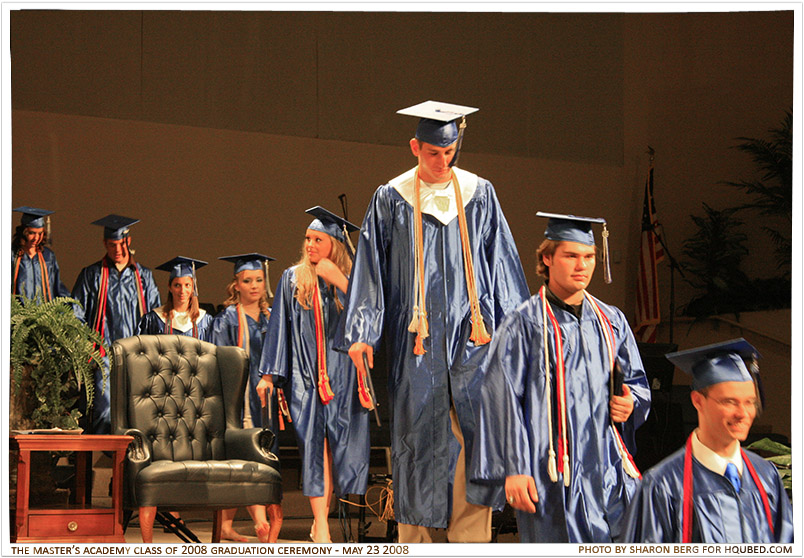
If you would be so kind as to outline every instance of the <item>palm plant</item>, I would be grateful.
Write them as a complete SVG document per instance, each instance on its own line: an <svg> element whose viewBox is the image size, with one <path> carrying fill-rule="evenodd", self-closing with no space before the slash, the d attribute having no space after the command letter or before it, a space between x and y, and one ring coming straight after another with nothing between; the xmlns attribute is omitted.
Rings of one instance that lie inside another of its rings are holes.
<svg viewBox="0 0 804 558"><path fill-rule="evenodd" d="M25 409L21 414L30 420L32 428L77 428L81 413L75 406L83 389L85 395L87 408L91 407L94 396L94 377L96 367L101 369L105 379L108 374L100 349L109 350L98 333L88 327L75 316L72 305L79 303L74 299L63 297L44 302L40 299L32 300L22 296L12 295L11 306L11 340L10 355L13 395ZM29 426L11 425L24 428Z"/></svg>
<svg viewBox="0 0 804 558"><path fill-rule="evenodd" d="M689 277L688 282L697 289L701 289L705 292L687 305L686 313L692 315L709 315L727 312L739 307L741 295L748 283L748 279L740 269L742 259L749 253L744 243L747 239L746 235L738 230L742 223L735 215L737 208L715 210L703 202L705 217L690 216L698 228L696 233L685 241L683 248L685 259L683 266Z"/></svg>
<svg viewBox="0 0 804 558"><path fill-rule="evenodd" d="M768 226L761 227L770 237L775 246L775 253L777 269L789 269L792 249L790 228L792 224L792 110L787 110L780 127L769 129L770 139L740 137L735 139L743 142L733 147L750 155L761 174L761 178L753 180L743 180L735 182L725 181L723 183L742 190L754 198L753 202L739 206L739 209L753 209L766 216L783 218L790 226L785 233Z"/></svg>

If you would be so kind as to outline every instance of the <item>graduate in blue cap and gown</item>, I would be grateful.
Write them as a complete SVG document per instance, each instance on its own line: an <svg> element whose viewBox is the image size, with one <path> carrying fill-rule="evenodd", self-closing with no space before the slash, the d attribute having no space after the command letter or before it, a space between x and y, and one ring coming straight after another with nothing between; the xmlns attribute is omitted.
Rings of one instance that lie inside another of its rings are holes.
<svg viewBox="0 0 804 558"><path fill-rule="evenodd" d="M605 220L539 212L538 216L549 218L544 240L537 251L537 272L548 280L539 292L508 315L493 339L477 413L478 430L469 478L476 483L504 485L507 502L517 510L517 523L521 542L612 542L621 534L627 504L641 477L631 457L635 453L634 432L647 418L651 401L648 383L633 334L622 312L590 295L587 290L597 262L592 222L604 223L604 259L608 264ZM611 279L606 265L606 283Z"/></svg>
<svg viewBox="0 0 804 558"><path fill-rule="evenodd" d="M21 222L17 227L12 242L12 293L23 296L31 300L41 297L45 302L57 297L70 297L71 293L61 280L59 267L55 254L47 245L50 235L50 215L55 212L24 205L13 210L22 213ZM76 307L79 317L83 317L83 311Z"/></svg>
<svg viewBox="0 0 804 558"><path fill-rule="evenodd" d="M746 439L754 419L761 408L761 400L756 349L743 338L665 355L676 366L692 376L692 402L698 414L698 425L683 447L647 471L628 512L624 541L659 543L789 543L793 541L792 508L781 478L774 465L752 452L741 448L740 443Z"/></svg>
<svg viewBox="0 0 804 558"><path fill-rule="evenodd" d="M210 341L219 346L237 346L243 348L249 356L249 379L246 385L243 424L243 428L258 427L268 428L276 434L280 428L281 415L275 398L271 401L270 424L263 424L261 401L256 389L260 379L259 366L270 315L269 297L273 297L270 287L268 262L275 259L259 253L248 253L218 258L233 264L233 277L226 289L227 297L223 304L225 309L213 319ZM255 531L260 542L277 542L283 519L281 504L267 505L267 515L270 523L266 524L253 506L248 509L255 522ZM232 540L246 543L246 538L233 529L233 525L236 509L228 509L223 512L221 535L222 540ZM274 436L272 453L279 454L278 436Z"/></svg>
<svg viewBox="0 0 804 558"><path fill-rule="evenodd" d="M303 494L309 498L314 517L309 538L314 542L331 542L328 519L333 489L338 498L350 494L366 494L370 450L368 412L359 402L357 374L348 355L334 350L336 327L342 312L352 264L348 235L356 226L318 206L306 211L315 217L306 230L301 259L282 274L276 293L260 367L262 378L257 390L264 395L276 386L283 387L288 397L302 463Z"/></svg>
<svg viewBox="0 0 804 558"><path fill-rule="evenodd" d="M168 285L168 299L164 305L148 312L140 321L137 333L141 335L162 334L173 334L190 336L209 342L209 334L212 318L204 309L199 307L196 270L208 264L204 261L178 256L156 267L157 270L166 271L170 273Z"/></svg>
<svg viewBox="0 0 804 558"><path fill-rule="evenodd" d="M161 299L150 269L134 261L134 251L130 249L129 228L139 220L111 214L92 223L104 228L103 243L106 253L101 260L81 270L72 290L72 296L80 302L84 310L86 323L101 335L109 346L116 340L135 335L140 319L151 310L161 305ZM108 385L103 386L102 375L100 369L96 373L96 387L93 408L92 434L106 434L110 433L110 391Z"/></svg>
<svg viewBox="0 0 804 558"><path fill-rule="evenodd" d="M495 487L465 485L465 464L471 452L476 425L473 410L478 399L483 372L481 367L495 330L506 314L530 296L515 243L491 182L456 166L465 127L465 116L478 110L471 107L428 101L398 112L420 118L415 136L408 143L419 164L376 190L364 218L348 298L343 343L362 375L364 354L373 367L373 353L384 339L389 355L388 386L392 415L392 446L395 518L399 524L399 543L432 542L435 528L445 528L450 542L488 542L491 537L491 503Z"/></svg>

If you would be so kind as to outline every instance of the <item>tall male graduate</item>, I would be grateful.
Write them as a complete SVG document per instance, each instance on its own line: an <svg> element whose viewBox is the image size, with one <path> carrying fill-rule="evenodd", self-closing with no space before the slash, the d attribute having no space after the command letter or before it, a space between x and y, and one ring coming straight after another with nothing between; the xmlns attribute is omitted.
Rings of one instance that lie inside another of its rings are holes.
<svg viewBox="0 0 804 558"><path fill-rule="evenodd" d="M420 117L415 137L408 142L418 165L377 189L365 214L347 297L344 342L360 374L364 372L363 355L373 366L373 353L384 339L389 355L388 388L390 398L395 517L399 525L399 542L431 542L436 528L446 528L449 542L488 542L491 536L491 487L465 485L465 460L471 452L476 426L473 413L482 380L482 367L493 331L507 313L530 296L516 247L491 182L454 166L460 147L465 116L478 109L429 101L398 112Z"/></svg>
<svg viewBox="0 0 804 558"><path fill-rule="evenodd" d="M84 308L87 324L102 335L109 345L116 340L134 335L143 316L162 304L159 292L154 282L151 270L134 261L130 245L129 227L138 222L138 220L111 214L92 223L104 228L103 243L106 253L101 260L82 269L72 290L72 296L80 302ZM110 432L110 391L108 385L104 387L102 373L98 369L95 380L95 396L92 414L92 434L106 434Z"/></svg>
<svg viewBox="0 0 804 558"><path fill-rule="evenodd" d="M596 267L596 249L591 223L604 223L604 254L607 234L605 220L546 213L536 215L549 218L544 240L537 251L538 272L548 280L536 294L506 317L493 339L477 417L478 428L469 480L492 485L504 484L507 501L516 509L520 542L612 542L620 534L628 500L635 490L640 476L631 458L634 451L634 432L646 419L650 406L650 391L633 334L622 312L590 295L586 290Z"/></svg>
<svg viewBox="0 0 804 558"><path fill-rule="evenodd" d="M642 483L629 509L625 540L630 542L735 543L787 543L793 541L792 508L781 479L774 465L740 446L747 436L762 402L758 394L758 351L741 338L666 355L675 365L693 377L691 398L698 415L698 427L690 436L685 446L646 472Z"/></svg>

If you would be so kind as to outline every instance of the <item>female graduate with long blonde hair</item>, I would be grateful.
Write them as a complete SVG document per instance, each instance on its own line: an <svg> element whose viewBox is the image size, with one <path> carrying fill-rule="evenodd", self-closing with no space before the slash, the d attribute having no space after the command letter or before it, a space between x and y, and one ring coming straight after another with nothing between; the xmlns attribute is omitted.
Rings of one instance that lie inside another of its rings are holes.
<svg viewBox="0 0 804 558"><path fill-rule="evenodd" d="M288 397L302 461L303 493L309 498L314 518L309 538L314 542L331 542L328 518L333 492L339 497L349 494L364 494L367 488L369 456L368 412L358 399L356 370L348 355L334 350L336 327L342 311L351 268L351 258L346 246L349 230L357 230L356 226L319 207L306 211L316 217L306 230L301 259L295 265L284 271L277 290L260 366L261 379L256 391L264 398L276 385L283 388Z"/></svg>

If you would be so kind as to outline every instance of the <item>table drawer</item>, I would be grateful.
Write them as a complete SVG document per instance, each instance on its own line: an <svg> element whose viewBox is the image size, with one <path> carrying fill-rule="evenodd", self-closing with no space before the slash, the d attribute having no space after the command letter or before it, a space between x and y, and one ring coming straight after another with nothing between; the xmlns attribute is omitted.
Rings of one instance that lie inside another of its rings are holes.
<svg viewBox="0 0 804 558"><path fill-rule="evenodd" d="M66 511L62 513L39 514L33 513L29 514L28 537L62 537L96 535L110 535L114 533L115 522L113 514L104 512L89 514Z"/></svg>

